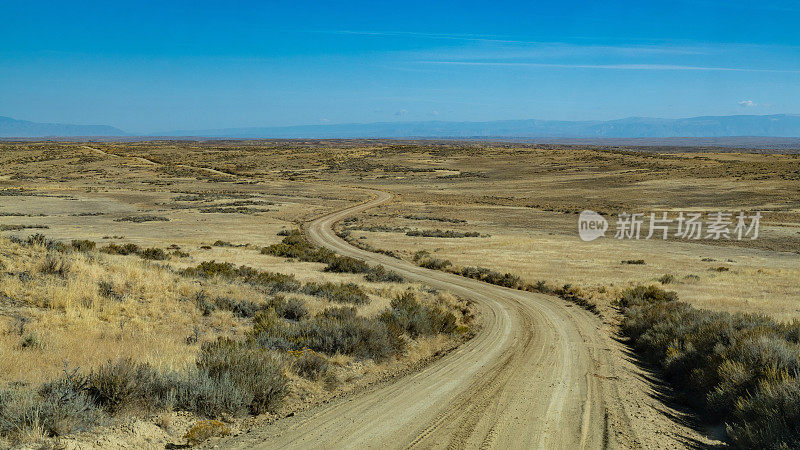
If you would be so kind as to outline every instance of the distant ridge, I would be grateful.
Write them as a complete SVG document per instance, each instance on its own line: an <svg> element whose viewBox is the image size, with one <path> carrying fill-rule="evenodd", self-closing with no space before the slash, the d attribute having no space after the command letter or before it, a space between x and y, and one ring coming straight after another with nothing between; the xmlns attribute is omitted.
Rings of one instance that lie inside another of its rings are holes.
<svg viewBox="0 0 800 450"><path fill-rule="evenodd" d="M256 139L280 139L303 138L307 139L380 138L485 139L561 139L702 138L756 137L769 138L800 138L800 115L778 114L765 115L706 116L676 119L668 119L637 117L605 121L510 120L481 122L448 122L440 121L394 122L237 128L194 130L180 130L133 135L114 127L103 125L82 125L39 123L0 117L0 138L69 137L178 137Z"/></svg>
<svg viewBox="0 0 800 450"><path fill-rule="evenodd" d="M185 136L227 138L312 138L324 139L345 138L643 138L752 136L767 137L800 137L800 115L767 115L706 116L680 119L641 118L637 117L606 121L577 121L515 120L480 122L446 122L440 121L367 123L363 124L313 125L278 127L261 127L200 130L180 130L158 133L153 136Z"/></svg>
<svg viewBox="0 0 800 450"><path fill-rule="evenodd" d="M117 128L105 125L82 125L51 123L40 123L14 119L7 117L0 116L0 137L18 137L22 138L35 137L54 137L77 136L125 136L129 134Z"/></svg>

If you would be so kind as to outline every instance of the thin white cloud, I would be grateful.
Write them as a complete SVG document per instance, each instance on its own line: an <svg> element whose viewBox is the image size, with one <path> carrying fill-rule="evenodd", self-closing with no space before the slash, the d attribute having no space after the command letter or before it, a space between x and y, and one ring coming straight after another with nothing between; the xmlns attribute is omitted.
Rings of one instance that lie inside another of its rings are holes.
<svg viewBox="0 0 800 450"><path fill-rule="evenodd" d="M751 100L743 100L738 102L738 103L741 107L745 107L745 108L758 106L759 105Z"/></svg>
<svg viewBox="0 0 800 450"><path fill-rule="evenodd" d="M431 33L423 32L393 31L329 30L308 30L304 32L316 33L384 37L404 37L449 40L484 43L488 45L497 44L506 47L512 47L523 48L529 51L536 49L540 50L565 52L570 54L583 49L594 52L622 52L643 54L647 53L660 54L702 54L706 51L697 46L692 47L678 46L650 45L646 44L638 45L633 44L619 45L602 45L580 44L552 41L541 41L518 39L509 36L474 34Z"/></svg>
<svg viewBox="0 0 800 450"><path fill-rule="evenodd" d="M558 68L573 69L595 69L618 70L649 70L672 71L720 71L743 72L764 72L787 73L800 73L800 70L757 69L751 68L719 67L690 66L684 65L652 64L567 64L543 63L515 62L487 62L483 61L479 62L461 61L432 61L416 61L419 63L425 64L448 65L483 66L522 67Z"/></svg>

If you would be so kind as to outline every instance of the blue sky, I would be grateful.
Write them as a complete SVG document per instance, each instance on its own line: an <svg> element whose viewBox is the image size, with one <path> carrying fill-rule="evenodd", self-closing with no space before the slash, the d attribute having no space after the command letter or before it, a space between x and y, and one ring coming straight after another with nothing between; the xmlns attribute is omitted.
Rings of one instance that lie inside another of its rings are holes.
<svg viewBox="0 0 800 450"><path fill-rule="evenodd" d="M677 117L707 115L800 113L800 4L793 1L577 1L571 2L373 1L355 2L329 1L159 1L72 1L0 0L0 115L35 121L110 124L135 133L184 129L413 120L475 121L530 118L566 120L609 119L632 116Z"/></svg>

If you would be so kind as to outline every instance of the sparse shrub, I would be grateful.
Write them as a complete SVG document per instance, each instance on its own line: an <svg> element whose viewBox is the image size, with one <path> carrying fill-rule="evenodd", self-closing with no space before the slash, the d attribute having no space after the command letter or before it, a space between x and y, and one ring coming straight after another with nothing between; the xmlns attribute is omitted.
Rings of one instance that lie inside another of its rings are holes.
<svg viewBox="0 0 800 450"><path fill-rule="evenodd" d="M419 262L423 260L428 258L431 254L426 250L419 250L413 255L412 260L415 262Z"/></svg>
<svg viewBox="0 0 800 450"><path fill-rule="evenodd" d="M164 217L152 215L142 215L140 216L127 216L119 218L114 220L116 222L126 222L141 223L153 221L168 221L171 219Z"/></svg>
<svg viewBox="0 0 800 450"><path fill-rule="evenodd" d="M391 309L384 311L379 318L392 328L401 330L408 333L411 337L416 338L422 335L429 335L439 333L452 333L456 331L457 325L457 320L454 314L439 307L434 307L421 304L413 293L407 292L394 298L391 303Z"/></svg>
<svg viewBox="0 0 800 450"><path fill-rule="evenodd" d="M624 260L620 263L624 265L626 264L629 265L644 265L646 264L645 260L641 259L631 259L629 260Z"/></svg>
<svg viewBox="0 0 800 450"><path fill-rule="evenodd" d="M27 333L23 338L20 345L23 349L44 349L44 343L37 333Z"/></svg>
<svg viewBox="0 0 800 450"><path fill-rule="evenodd" d="M181 258L186 258L190 257L190 253L179 250L174 250L171 254L176 257Z"/></svg>
<svg viewBox="0 0 800 450"><path fill-rule="evenodd" d="M137 254L141 251L137 244L131 243L127 243L123 245L118 245L114 243L111 243L100 249L102 250L99 251L110 254L124 255Z"/></svg>
<svg viewBox="0 0 800 450"><path fill-rule="evenodd" d="M439 229L435 230L411 230L406 232L407 237L408 236L435 237L436 238L454 238L477 237L481 237L481 234L477 232L460 232L449 230L444 231Z"/></svg>
<svg viewBox="0 0 800 450"><path fill-rule="evenodd" d="M150 409L163 407L172 403L171 393L174 388L174 381L170 380L170 376L162 374L147 363L137 363L128 358L123 358L116 361L110 361L90 373L85 379L85 389L91 399L97 404L113 414L127 407L134 406Z"/></svg>
<svg viewBox="0 0 800 450"><path fill-rule="evenodd" d="M144 259L153 260L166 260L168 257L167 253L161 248L148 248L143 250L139 254L139 256Z"/></svg>
<svg viewBox="0 0 800 450"><path fill-rule="evenodd" d="M44 248L49 251L62 251L66 248L63 243L49 239L44 235L40 233L36 233L27 237L27 238L23 240L14 236L10 237L11 241L24 246L39 246Z"/></svg>
<svg viewBox="0 0 800 450"><path fill-rule="evenodd" d="M658 281L662 284L669 284L675 282L675 276L671 274L666 274L658 278Z"/></svg>
<svg viewBox="0 0 800 450"><path fill-rule="evenodd" d="M217 309L217 303L211 300L211 299L205 291L198 291L195 295L194 301L197 307L202 313L203 316L208 316L212 313Z"/></svg>
<svg viewBox="0 0 800 450"><path fill-rule="evenodd" d="M282 317L289 320L298 321L306 318L309 316L309 312L303 301L295 298L291 298L288 300L281 300L279 305L276 308L276 312Z"/></svg>
<svg viewBox="0 0 800 450"><path fill-rule="evenodd" d="M252 318L261 307L254 302L246 299L232 299L228 297L217 297L214 301L217 308L224 310L230 311L234 316L242 318Z"/></svg>
<svg viewBox="0 0 800 450"><path fill-rule="evenodd" d="M573 286L569 284L565 284L562 288L555 290L554 293L564 300L574 303L595 314L599 314L599 311L596 305L581 288Z"/></svg>
<svg viewBox="0 0 800 450"><path fill-rule="evenodd" d="M553 293L555 289L549 286L546 281L542 280L538 280L535 284L531 285L527 285L525 290L529 291L542 293L545 294L549 294Z"/></svg>
<svg viewBox="0 0 800 450"><path fill-rule="evenodd" d="M465 267L460 270L460 275L468 278L472 278L492 284L511 288L518 289L522 287L522 282L518 276L508 273L502 274L484 267Z"/></svg>
<svg viewBox="0 0 800 450"><path fill-rule="evenodd" d="M337 256L330 261L327 267L325 267L323 271L337 273L365 273L369 271L369 266L363 261L355 258L344 256Z"/></svg>
<svg viewBox="0 0 800 450"><path fill-rule="evenodd" d="M204 344L196 364L199 369L205 372L213 379L228 379L245 394L250 411L254 414L275 410L287 392L287 380L283 372L282 363L278 357L266 350L239 342L226 339L219 339L215 342Z"/></svg>
<svg viewBox="0 0 800 450"><path fill-rule="evenodd" d="M231 263L218 263L212 260L200 263L198 266L185 269L182 274L186 276L191 276L205 278L210 278L217 276L231 280L237 279L249 284L263 286L267 287L271 292L288 291L295 291L300 288L300 284L292 275L288 275L277 273L259 271L253 268L245 266L241 266L237 267Z"/></svg>
<svg viewBox="0 0 800 450"><path fill-rule="evenodd" d="M248 413L249 406L252 401L247 392L239 388L232 380L229 374L223 374L217 377L211 377L206 371L194 369L190 371L176 383L174 396L175 408L192 412L205 417L220 417L224 414L230 414L236 416Z"/></svg>
<svg viewBox="0 0 800 450"><path fill-rule="evenodd" d="M87 240L71 240L71 248L76 251L83 252L88 252L94 250L97 244L93 241Z"/></svg>
<svg viewBox="0 0 800 450"><path fill-rule="evenodd" d="M221 247L233 247L235 246L231 243L227 241L220 240L216 240L212 245L212 246Z"/></svg>
<svg viewBox="0 0 800 450"><path fill-rule="evenodd" d="M342 307L330 308L311 318L297 322L291 322L283 319L272 309L260 311L254 319L252 335L256 342L263 347L284 350L301 350L305 348L331 355L338 353L381 361L396 353L398 336L391 334L385 323L381 321L358 316L354 308Z"/></svg>
<svg viewBox="0 0 800 450"><path fill-rule="evenodd" d="M372 282L387 282L400 283L404 281L403 277L395 272L387 269L382 265L378 265L369 269L369 270L365 275L365 280Z"/></svg>
<svg viewBox="0 0 800 450"><path fill-rule="evenodd" d="M61 436L72 433L82 431L95 424L101 418L101 414L84 392L75 389L68 383L63 384L51 384L48 389L44 389L39 393L19 389L0 390L0 434L9 436L21 436L33 434L43 431L47 436Z"/></svg>
<svg viewBox="0 0 800 450"><path fill-rule="evenodd" d="M418 265L424 268L435 270L442 270L453 265L449 260L438 259L440 258L427 257L423 259L419 260Z"/></svg>
<svg viewBox="0 0 800 450"><path fill-rule="evenodd" d="M45 258L44 262L40 265L39 269L41 273L60 276L61 277L66 277L71 267L71 261L62 255L48 253Z"/></svg>
<svg viewBox="0 0 800 450"><path fill-rule="evenodd" d="M298 374L308 379L317 380L323 377L328 371L328 362L325 357L309 349L304 349L299 351L290 351L290 354L295 357L292 366Z"/></svg>
<svg viewBox="0 0 800 450"><path fill-rule="evenodd" d="M730 268L725 266L720 266L713 268L709 269L709 270L717 272L726 272L730 271Z"/></svg>
<svg viewBox="0 0 800 450"><path fill-rule="evenodd" d="M363 290L357 285L353 283L334 283L330 282L322 283L309 282L302 288L302 292L311 295L325 298L331 301L340 303L364 304L369 302L369 298Z"/></svg>
<svg viewBox="0 0 800 450"><path fill-rule="evenodd" d="M261 253L276 256L297 259L301 261L312 262L330 263L336 256L334 252L325 248L316 246L306 239L299 230L291 230L286 236L281 243L271 245L262 249Z"/></svg>

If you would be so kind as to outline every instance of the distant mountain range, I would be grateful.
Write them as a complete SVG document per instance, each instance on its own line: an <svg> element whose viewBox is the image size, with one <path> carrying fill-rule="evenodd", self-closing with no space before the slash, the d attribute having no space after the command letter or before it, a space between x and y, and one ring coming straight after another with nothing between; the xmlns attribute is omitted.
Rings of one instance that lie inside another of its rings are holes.
<svg viewBox="0 0 800 450"><path fill-rule="evenodd" d="M201 130L181 130L159 133L164 136L224 137L237 138L476 138L642 138L756 136L771 137L800 137L800 115L739 115L735 116L709 116L680 119L630 118L607 121L574 121L516 120L481 122L451 122L435 121L413 122L383 122L379 123L240 128Z"/></svg>
<svg viewBox="0 0 800 450"><path fill-rule="evenodd" d="M317 125L278 127L261 127L194 130L179 130L148 134L153 137L258 138L479 138L645 138L756 136L761 137L800 137L800 115L767 115L706 116L680 119L665 119L636 117L606 121L577 121L515 120L480 122L450 122L436 121ZM0 117L0 137L8 137L134 136L114 127L99 125L78 125L37 123Z"/></svg>
<svg viewBox="0 0 800 450"><path fill-rule="evenodd" d="M39 137L57 137L80 136L126 136L129 134L115 127L103 125L80 125L53 123L40 123L14 119L7 117L0 116L0 137L18 137L22 138Z"/></svg>

